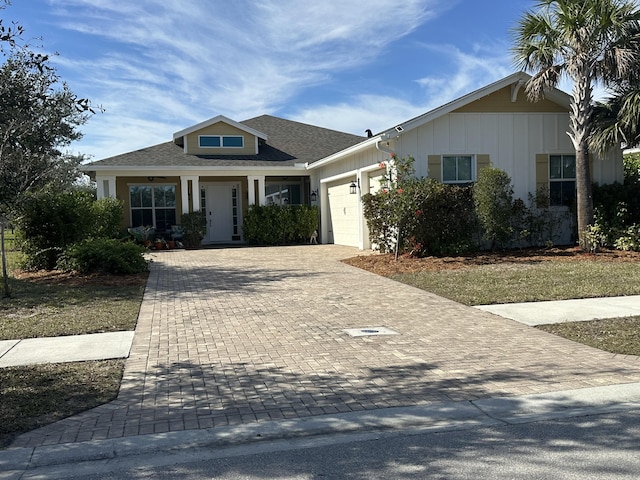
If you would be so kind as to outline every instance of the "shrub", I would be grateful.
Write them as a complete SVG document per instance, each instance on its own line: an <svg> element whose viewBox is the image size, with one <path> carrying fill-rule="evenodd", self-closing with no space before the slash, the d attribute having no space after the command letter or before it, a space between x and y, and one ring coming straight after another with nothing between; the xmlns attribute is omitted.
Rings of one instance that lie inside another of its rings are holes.
<svg viewBox="0 0 640 480"><path fill-rule="evenodd" d="M444 184L432 179L417 179L404 183L402 188L387 189L375 194L368 194L363 196L364 213L369 227L370 239L382 253L395 251L399 232L398 250L417 256L458 254L472 249L474 245L474 237L477 227L470 188Z"/></svg>
<svg viewBox="0 0 640 480"><path fill-rule="evenodd" d="M92 218L87 220L93 224L93 231L92 236L98 238L120 238L122 233L121 228L121 223L123 212L123 202L114 198L105 198L94 201L91 205Z"/></svg>
<svg viewBox="0 0 640 480"><path fill-rule="evenodd" d="M257 245L282 245L300 243L306 243L318 225L318 210L316 206L300 205L290 205L286 206L272 205L264 206L252 205L243 219L243 232L245 240L250 244Z"/></svg>
<svg viewBox="0 0 640 480"><path fill-rule="evenodd" d="M476 215L482 230L483 238L490 243L492 250L499 246L503 247L511 242L514 230L512 223L514 216L514 208L513 189L510 178L505 171L493 167L489 167L480 170L477 180L473 187L473 197Z"/></svg>
<svg viewBox="0 0 640 480"><path fill-rule="evenodd" d="M142 254L147 250L129 241L124 242L116 239L98 238L96 239L87 239L68 247L60 257L56 265L58 269L68 271L76 271L82 273L91 273L95 272L115 274L133 274L148 271L148 263Z"/></svg>
<svg viewBox="0 0 640 480"><path fill-rule="evenodd" d="M183 232L183 240L186 246L191 247L195 247L199 246L206 232L206 217L204 211L200 210L188 213L183 213L181 217L181 225Z"/></svg>

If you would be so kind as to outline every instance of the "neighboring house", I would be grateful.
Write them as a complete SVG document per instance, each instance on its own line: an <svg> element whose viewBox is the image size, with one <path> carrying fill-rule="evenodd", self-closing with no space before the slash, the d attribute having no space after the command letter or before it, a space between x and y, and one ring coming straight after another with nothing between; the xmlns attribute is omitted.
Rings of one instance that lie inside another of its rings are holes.
<svg viewBox="0 0 640 480"><path fill-rule="evenodd" d="M525 200L543 186L549 190L554 208L568 211L575 198L575 154L567 132L569 128L569 96L558 90L550 91L543 102L530 103L523 88L529 76L521 71L433 110L368 138L361 137L269 116L262 116L239 123L220 116L176 133L172 142L98 161L84 166L98 184L98 197L116 196L125 202L126 216L122 226L154 225L161 231L180 221L180 213L203 208L207 212L208 230L204 243L242 241L242 215L251 203L317 204L320 210L320 241L368 249L370 245L360 196L379 189L382 173L381 162L388 162L392 151L400 157L415 157L416 175L450 183L467 184L476 180L479 169L490 165L504 170L512 179L515 195ZM605 184L623 180L622 151L617 149L591 163L594 182Z"/></svg>

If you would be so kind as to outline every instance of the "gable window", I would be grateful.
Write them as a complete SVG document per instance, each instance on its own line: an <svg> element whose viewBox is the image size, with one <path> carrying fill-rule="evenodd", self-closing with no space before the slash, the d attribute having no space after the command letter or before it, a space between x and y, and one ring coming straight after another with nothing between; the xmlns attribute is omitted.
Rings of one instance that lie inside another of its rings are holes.
<svg viewBox="0 0 640 480"><path fill-rule="evenodd" d="M199 135L199 147L204 148L244 148L244 136L224 135Z"/></svg>
<svg viewBox="0 0 640 480"><path fill-rule="evenodd" d="M576 200L576 162L575 155L550 155L549 160L549 180L550 204L554 206L570 206Z"/></svg>
<svg viewBox="0 0 640 480"><path fill-rule="evenodd" d="M457 183L464 184L471 183L474 179L474 157L471 155L448 155L442 157L442 179L443 183Z"/></svg>
<svg viewBox="0 0 640 480"><path fill-rule="evenodd" d="M176 187L173 185L133 185L129 187L131 215L131 227L146 226L154 226L157 232L164 232L170 230L172 225L176 225Z"/></svg>

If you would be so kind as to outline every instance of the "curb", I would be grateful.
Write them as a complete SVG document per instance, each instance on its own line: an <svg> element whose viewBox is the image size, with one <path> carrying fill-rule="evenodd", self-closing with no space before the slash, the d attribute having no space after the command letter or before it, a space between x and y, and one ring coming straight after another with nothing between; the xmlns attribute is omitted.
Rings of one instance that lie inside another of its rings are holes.
<svg viewBox="0 0 640 480"><path fill-rule="evenodd" d="M172 458L171 463L179 463L180 454L194 448L217 449L268 441L296 439L325 435L410 430L431 431L462 430L484 426L516 424L640 409L640 383L625 384L511 397L499 397L467 401L448 402L423 406L403 407L344 413L214 428L155 434L31 448L10 448L0 452L0 479L14 479L37 476L39 470L66 469L66 477L82 474L81 469L74 467L72 473L67 469L74 464L101 461L105 464L117 459L120 464L128 458L147 456L167 456Z"/></svg>

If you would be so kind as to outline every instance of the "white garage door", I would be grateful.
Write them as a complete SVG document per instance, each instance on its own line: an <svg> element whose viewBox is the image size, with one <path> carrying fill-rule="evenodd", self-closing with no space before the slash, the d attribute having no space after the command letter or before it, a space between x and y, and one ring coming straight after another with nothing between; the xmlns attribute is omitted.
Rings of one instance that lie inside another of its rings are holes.
<svg viewBox="0 0 640 480"><path fill-rule="evenodd" d="M330 215L330 222L329 229L330 239L334 244L359 247L358 222L358 194L350 194L350 188L351 180L344 183L335 183L328 185L328 195Z"/></svg>

